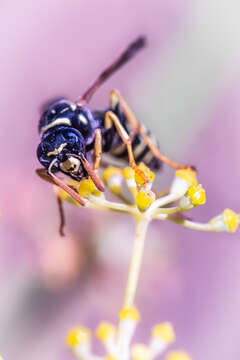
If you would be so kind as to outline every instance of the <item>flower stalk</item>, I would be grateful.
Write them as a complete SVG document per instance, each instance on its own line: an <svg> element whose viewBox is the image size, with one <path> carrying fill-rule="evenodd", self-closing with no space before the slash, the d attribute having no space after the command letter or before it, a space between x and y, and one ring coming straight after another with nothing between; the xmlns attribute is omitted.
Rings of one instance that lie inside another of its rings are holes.
<svg viewBox="0 0 240 360"><path fill-rule="evenodd" d="M139 272L140 272L143 255L144 245L146 234L147 229L149 222L145 217L141 217L138 219L136 219L136 226L134 243L133 248L131 261L129 269L129 274L127 282L123 307L126 308L132 307L134 305L134 301L138 282L139 278Z"/></svg>

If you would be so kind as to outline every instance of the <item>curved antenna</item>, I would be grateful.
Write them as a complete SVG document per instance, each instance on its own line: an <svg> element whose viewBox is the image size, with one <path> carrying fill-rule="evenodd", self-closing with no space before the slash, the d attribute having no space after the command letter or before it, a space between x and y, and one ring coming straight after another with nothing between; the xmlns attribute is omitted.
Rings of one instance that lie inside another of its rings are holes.
<svg viewBox="0 0 240 360"><path fill-rule="evenodd" d="M128 46L112 64L105 69L93 83L85 92L76 102L79 106L86 102L89 102L91 98L98 88L115 72L124 65L137 54L138 51L145 47L146 43L146 38L143 35L138 38Z"/></svg>
<svg viewBox="0 0 240 360"><path fill-rule="evenodd" d="M87 160L82 154L81 156L74 154L69 153L66 155L74 157L80 160L81 160L83 166L90 177L95 185L99 190L99 191L104 192L105 190L104 186L101 179L100 178L93 168L92 168L90 164Z"/></svg>
<svg viewBox="0 0 240 360"><path fill-rule="evenodd" d="M85 201L77 194L77 192L67 185L52 172L52 168L58 160L57 159L53 159L53 161L51 162L49 167L47 171L48 173L52 178L55 184L65 191L81 205L83 206L85 205Z"/></svg>
<svg viewBox="0 0 240 360"><path fill-rule="evenodd" d="M106 191L105 190L104 186L100 178L91 166L85 157L81 157L83 158L81 159L84 167L90 177L97 188L102 192Z"/></svg>

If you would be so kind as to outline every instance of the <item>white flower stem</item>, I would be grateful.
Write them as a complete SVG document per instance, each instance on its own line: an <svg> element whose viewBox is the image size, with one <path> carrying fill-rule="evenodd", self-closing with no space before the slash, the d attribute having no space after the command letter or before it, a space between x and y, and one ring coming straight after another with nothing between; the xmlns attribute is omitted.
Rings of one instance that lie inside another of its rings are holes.
<svg viewBox="0 0 240 360"><path fill-rule="evenodd" d="M174 194L170 194L158 199L152 203L149 207L146 212L146 217L148 217L150 219L156 210L161 207L171 203L179 199L182 195L177 193L178 194L172 193Z"/></svg>
<svg viewBox="0 0 240 360"><path fill-rule="evenodd" d="M135 236L132 255L130 265L128 279L125 293L124 304L123 306L126 308L133 306L137 287L142 260L144 246L144 242L147 229L149 222L145 217L140 219L136 219L136 225Z"/></svg>
<svg viewBox="0 0 240 360"><path fill-rule="evenodd" d="M176 217L169 215L166 218L166 219L188 228L190 229L204 231L217 232L219 231L213 224L209 223L204 223L194 222L189 220L185 220L181 218ZM159 215L154 216L155 219L161 219L161 214L157 214Z"/></svg>
<svg viewBox="0 0 240 360"><path fill-rule="evenodd" d="M90 195L89 198L90 201L86 203L86 207L89 208L101 210L111 210L119 212L134 214L135 214L136 210L136 207L132 205L128 205L123 203L118 203L110 201Z"/></svg>
<svg viewBox="0 0 240 360"><path fill-rule="evenodd" d="M180 206L177 206L173 207L159 208L156 210L155 211L153 215L154 217L159 214L174 214L179 212L184 211Z"/></svg>
<svg viewBox="0 0 240 360"><path fill-rule="evenodd" d="M142 261L144 246L144 242L149 220L144 216L141 215L136 217L136 225L135 236L132 254L130 264L128 277L123 306L123 308L130 308L134 306L134 302L137 288ZM118 327L117 338L117 350L118 358L122 360L129 360L130 354L130 343L136 326L137 320L124 319L120 319Z"/></svg>

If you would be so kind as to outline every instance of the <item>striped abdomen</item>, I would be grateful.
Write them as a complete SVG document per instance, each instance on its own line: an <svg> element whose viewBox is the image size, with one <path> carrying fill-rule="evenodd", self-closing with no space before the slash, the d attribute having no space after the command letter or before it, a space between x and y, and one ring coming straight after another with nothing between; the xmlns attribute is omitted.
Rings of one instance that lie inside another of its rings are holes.
<svg viewBox="0 0 240 360"><path fill-rule="evenodd" d="M130 128L124 124L123 125L131 137L132 135L132 147L135 160L137 164L144 162L147 166L153 170L159 170L161 166L162 162L157 158L153 154L149 147L148 147L140 134L131 134ZM125 146L121 141L115 147L110 150L110 154L116 158L119 158L128 161L128 155L127 150ZM154 135L147 129L143 125L143 129L150 138L154 145L159 148L158 142Z"/></svg>

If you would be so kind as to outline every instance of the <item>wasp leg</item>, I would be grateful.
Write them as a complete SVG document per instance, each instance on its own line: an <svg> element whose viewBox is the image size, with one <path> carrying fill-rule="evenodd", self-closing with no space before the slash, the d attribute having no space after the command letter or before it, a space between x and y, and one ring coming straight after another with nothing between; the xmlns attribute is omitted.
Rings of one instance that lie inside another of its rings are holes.
<svg viewBox="0 0 240 360"><path fill-rule="evenodd" d="M102 154L102 137L100 128L95 130L94 147L94 153L95 157L94 170L97 171L100 165Z"/></svg>
<svg viewBox="0 0 240 360"><path fill-rule="evenodd" d="M59 223L59 232L60 236L65 236L64 230L65 222L65 216L64 212L63 203L61 199L58 194L58 192L54 190L54 194L55 192L58 207L59 217L60 222ZM37 169L36 172L39 177L45 181L46 181L54 185L55 185L55 183L52 179L47 173L44 167L40 169ZM54 189L56 189L55 187Z"/></svg>
<svg viewBox="0 0 240 360"><path fill-rule="evenodd" d="M134 157L132 146L131 138L123 127L118 117L111 111L107 111L105 115L105 128L108 129L112 127L112 124L114 124L118 133L122 140L124 144L127 148L129 161L130 165L143 179L143 180L147 182L148 180L146 176L144 174L137 166Z"/></svg>
<svg viewBox="0 0 240 360"><path fill-rule="evenodd" d="M118 91L114 90L112 90L110 94L110 104L113 109L115 108L118 103L120 104L126 118L126 119L135 132L140 134L147 145L152 152L154 156L164 163L175 169L185 169L191 167L189 168L195 169L195 167L194 166L186 165L182 165L173 161L172 161L162 154L160 152L156 145L152 142L151 138L147 135L144 128L137 120L134 114L124 99Z"/></svg>
<svg viewBox="0 0 240 360"><path fill-rule="evenodd" d="M59 226L59 233L61 237L65 236L64 228L65 226L65 215L63 206L63 202L59 196L57 194L56 197L57 201L59 216L60 221Z"/></svg>
<svg viewBox="0 0 240 360"><path fill-rule="evenodd" d="M137 167L134 157L132 147L131 140L128 134L124 128L123 127L118 117L111 111L107 111L105 115L105 128L107 129L111 128L113 124L115 125L116 129L124 144L127 148L129 159L130 164L133 169Z"/></svg>

